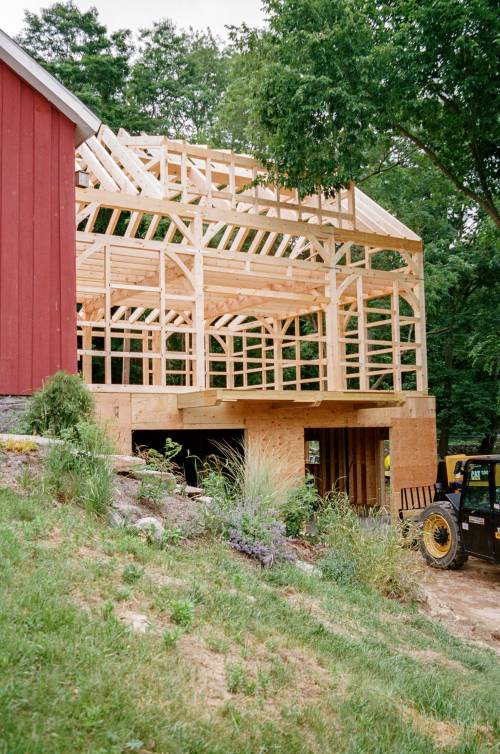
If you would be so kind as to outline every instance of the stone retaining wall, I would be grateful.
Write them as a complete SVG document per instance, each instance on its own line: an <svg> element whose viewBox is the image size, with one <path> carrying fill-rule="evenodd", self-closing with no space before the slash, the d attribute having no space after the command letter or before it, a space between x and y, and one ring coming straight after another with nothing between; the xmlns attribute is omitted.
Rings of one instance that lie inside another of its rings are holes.
<svg viewBox="0 0 500 754"><path fill-rule="evenodd" d="M19 431L19 425L22 415L27 408L30 398L27 396L0 396L0 432L10 432Z"/></svg>

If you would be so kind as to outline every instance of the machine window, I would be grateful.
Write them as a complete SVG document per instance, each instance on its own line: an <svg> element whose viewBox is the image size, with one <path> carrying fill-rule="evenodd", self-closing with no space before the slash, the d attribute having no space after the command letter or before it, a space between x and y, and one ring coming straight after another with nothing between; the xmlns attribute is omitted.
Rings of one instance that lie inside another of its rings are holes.
<svg viewBox="0 0 500 754"><path fill-rule="evenodd" d="M464 498L462 507L466 510L480 510L489 511L491 507L489 489L489 464L481 463L470 463L467 469L464 489L463 494Z"/></svg>

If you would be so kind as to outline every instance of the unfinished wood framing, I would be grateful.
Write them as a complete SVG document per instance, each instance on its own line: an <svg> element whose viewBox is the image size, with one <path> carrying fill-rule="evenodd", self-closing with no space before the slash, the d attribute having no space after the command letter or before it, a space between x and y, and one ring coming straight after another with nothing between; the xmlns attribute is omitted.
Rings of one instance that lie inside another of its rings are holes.
<svg viewBox="0 0 500 754"><path fill-rule="evenodd" d="M77 189L77 260L78 354L84 379L91 384L168 387L173 391L215 388L246 390L426 392L425 334L422 270L422 246L419 237L352 185L334 197L312 196L299 199L297 193L258 182L265 172L253 158L156 136L131 136L102 127L98 136L90 139L77 152L77 167L90 173L90 189Z"/></svg>

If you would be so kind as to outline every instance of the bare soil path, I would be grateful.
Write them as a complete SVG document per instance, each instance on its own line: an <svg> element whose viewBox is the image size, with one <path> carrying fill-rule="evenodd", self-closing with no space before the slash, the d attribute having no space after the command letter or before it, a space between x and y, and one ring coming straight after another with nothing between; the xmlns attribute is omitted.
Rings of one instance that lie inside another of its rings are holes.
<svg viewBox="0 0 500 754"><path fill-rule="evenodd" d="M470 557L462 569L455 571L442 571L428 567L423 570L421 586L426 599L424 611L443 622L451 632L463 638L473 639L489 646L500 654L500 567Z"/></svg>

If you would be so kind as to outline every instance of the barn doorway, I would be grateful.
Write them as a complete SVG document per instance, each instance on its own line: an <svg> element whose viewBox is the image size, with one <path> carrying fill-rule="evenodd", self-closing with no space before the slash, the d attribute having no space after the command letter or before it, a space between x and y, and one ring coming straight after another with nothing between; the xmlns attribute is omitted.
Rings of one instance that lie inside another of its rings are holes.
<svg viewBox="0 0 500 754"><path fill-rule="evenodd" d="M347 493L353 505L362 513L368 509L385 506L384 461L384 441L388 442L389 432L387 428L350 428L320 429L305 429L305 453L306 469L314 478L319 492L322 496L334 488Z"/></svg>
<svg viewBox="0 0 500 754"><path fill-rule="evenodd" d="M182 448L175 461L184 475L188 485L199 486L204 462L211 455L221 456L221 452L217 444L224 443L234 447L240 447L244 439L244 430L232 429L209 430L137 430L132 432L132 442L134 451L143 447L152 448L159 451L163 451L165 440L168 437L180 444Z"/></svg>

